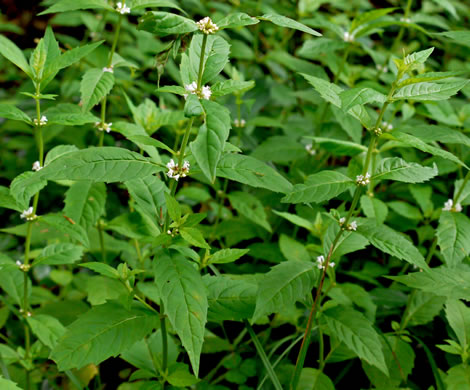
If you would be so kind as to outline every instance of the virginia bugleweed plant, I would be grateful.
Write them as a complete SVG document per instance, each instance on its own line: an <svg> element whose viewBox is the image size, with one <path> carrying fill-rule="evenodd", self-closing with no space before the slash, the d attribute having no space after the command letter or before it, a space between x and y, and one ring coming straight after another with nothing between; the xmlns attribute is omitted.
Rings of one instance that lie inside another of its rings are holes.
<svg viewBox="0 0 470 390"><path fill-rule="evenodd" d="M146 390L156 389L245 390L419 389L470 390L470 262L470 219L466 214L470 199L470 88L467 84L470 71L470 4L457 0L387 1L255 0L251 1L95 0L44 0L32 18L42 30L42 39L32 35L0 14L0 175L0 213L2 220L0 244L0 390L93 389Z"/></svg>

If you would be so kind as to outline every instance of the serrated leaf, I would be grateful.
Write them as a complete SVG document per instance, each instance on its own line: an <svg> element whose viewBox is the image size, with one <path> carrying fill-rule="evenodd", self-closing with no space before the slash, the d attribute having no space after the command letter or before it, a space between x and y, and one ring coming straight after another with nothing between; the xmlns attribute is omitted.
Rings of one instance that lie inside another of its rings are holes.
<svg viewBox="0 0 470 390"><path fill-rule="evenodd" d="M257 19L269 21L279 26L298 30L319 37L323 35L301 23L287 17L280 15L271 13L269 14L265 14Z"/></svg>
<svg viewBox="0 0 470 390"><path fill-rule="evenodd" d="M239 12L237 13L230 14L218 21L216 23L220 30L230 28L235 28L249 25L253 25L259 23L259 20L244 13Z"/></svg>
<svg viewBox="0 0 470 390"><path fill-rule="evenodd" d="M421 183L429 180L438 175L438 170L436 164L433 164L433 167L425 167L413 162L409 162L397 157L390 157L382 160L377 168L376 173L372 176L372 180L381 180L385 179L390 180L394 180L409 183Z"/></svg>
<svg viewBox="0 0 470 390"><path fill-rule="evenodd" d="M386 225L377 225L374 220L368 220L358 226L357 231L370 241L370 243L378 249L386 253L408 262L424 270L429 270L429 268L425 262L424 258L411 241L401 234Z"/></svg>
<svg viewBox="0 0 470 390"><path fill-rule="evenodd" d="M59 243L57 244L52 244L47 246L42 250L40 255L35 259L33 265L44 264L52 265L71 264L81 259L83 252L83 247L76 245L68 243Z"/></svg>
<svg viewBox="0 0 470 390"><path fill-rule="evenodd" d="M184 34L196 31L198 28L195 22L189 19L172 13L151 11L153 12L147 12L140 21L137 27L138 30L142 30L150 32L160 37L164 37L168 35L177 34Z"/></svg>
<svg viewBox="0 0 470 390"><path fill-rule="evenodd" d="M185 117L190 118L197 117L201 116L204 112L200 99L194 94L189 94L186 99L184 107L184 113Z"/></svg>
<svg viewBox="0 0 470 390"><path fill-rule="evenodd" d="M287 164L306 154L305 148L295 139L289 136L273 136L266 139L260 144L256 148L252 153L251 156L263 161L270 161L282 164Z"/></svg>
<svg viewBox="0 0 470 390"><path fill-rule="evenodd" d="M79 264L82 268L83 267L93 270L93 271L102 275L105 276L115 279L119 279L120 278L119 273L116 269L104 263L96 262L89 262L85 263Z"/></svg>
<svg viewBox="0 0 470 390"><path fill-rule="evenodd" d="M74 104L66 103L61 103L63 104L58 104L44 111L44 115L48 118L48 124L58 124L68 126L76 126L83 125L89 123L93 123L98 122L101 120L89 112L84 113L78 105Z"/></svg>
<svg viewBox="0 0 470 390"><path fill-rule="evenodd" d="M10 187L10 193L13 197L19 206L24 210L28 208L30 201L31 197L44 188L47 184L47 180L40 179L35 176L34 172L30 171L26 171L18 176L11 182Z"/></svg>
<svg viewBox="0 0 470 390"><path fill-rule="evenodd" d="M17 386L18 385L14 382L10 380L0 377L0 386L2 389L3 390L21 390L21 388Z"/></svg>
<svg viewBox="0 0 470 390"><path fill-rule="evenodd" d="M445 298L421 291L418 290L412 297L410 302L409 309L404 318L405 323L408 323L413 326L418 325L423 325L432 321L439 313L442 309L445 302Z"/></svg>
<svg viewBox="0 0 470 390"><path fill-rule="evenodd" d="M354 188L355 184L350 178L338 172L332 171L321 171L321 172L308 176L304 184L296 184L290 193L285 196L281 201L284 203L308 203L312 202L319 203L326 201L335 197L350 188Z"/></svg>
<svg viewBox="0 0 470 390"><path fill-rule="evenodd" d="M217 176L246 184L255 187L259 187L268 189L274 192L289 193L293 186L280 174L272 168L264 163L252 157L236 154L229 154L222 156L217 167Z"/></svg>
<svg viewBox="0 0 470 390"><path fill-rule="evenodd" d="M367 147L358 143L343 140L339 140L330 138L318 137L312 137L304 137L314 140L315 144L324 149L330 152L335 155L342 156L354 156L360 153L367 152Z"/></svg>
<svg viewBox="0 0 470 390"><path fill-rule="evenodd" d="M259 286L255 311L253 315L252 322L254 322L264 315L268 315L272 313L278 313L289 307L295 302L304 298L313 288L318 276L318 268L312 263L301 261L287 261L275 266L259 281Z"/></svg>
<svg viewBox="0 0 470 390"><path fill-rule="evenodd" d="M59 320L51 316L43 314L37 314L31 317L27 317L27 321L32 331L39 339L42 343L51 349L55 347L58 339L64 335L65 331L65 327L61 324Z"/></svg>
<svg viewBox="0 0 470 390"><path fill-rule="evenodd" d="M70 237L70 239L78 241L86 247L89 247L89 239L87 233L83 227L77 224L73 224L62 216L48 214L50 215L41 216L39 220L41 224L44 224L55 229L66 237Z"/></svg>
<svg viewBox="0 0 470 390"><path fill-rule="evenodd" d="M84 9L106 9L109 11L115 10L104 0L60 0L44 11L38 14L39 15L54 13L58 13L77 10Z"/></svg>
<svg viewBox="0 0 470 390"><path fill-rule="evenodd" d="M0 286L9 297L12 298L15 303L21 307L23 307L24 299L24 294L25 290L24 285L25 281L24 272L20 270L18 266L12 261L7 258L8 261L1 259L0 266ZM29 278L26 279L27 285L28 298L30 295L32 286L31 281Z"/></svg>
<svg viewBox="0 0 470 390"><path fill-rule="evenodd" d="M386 204L382 201L376 198L371 197L366 195L362 195L360 201L361 207L366 217L375 219L378 225L383 224L388 214L388 208Z"/></svg>
<svg viewBox="0 0 470 390"><path fill-rule="evenodd" d="M397 89L392 98L392 101L401 100L431 101L438 101L447 99L454 95L464 87L467 85L468 81L461 81L442 83L422 82L404 86Z"/></svg>
<svg viewBox="0 0 470 390"><path fill-rule="evenodd" d="M225 249L222 249L214 253L209 257L208 264L221 264L230 263L235 261L243 256L249 252L249 249L244 249L229 248Z"/></svg>
<svg viewBox="0 0 470 390"><path fill-rule="evenodd" d="M337 338L341 341L345 343L347 347L357 354L358 357L381 370L384 374L388 375L388 369L385 361L381 343L378 335L369 321L360 313L352 308L336 306L322 312L322 317L325 321L329 331Z"/></svg>
<svg viewBox="0 0 470 390"><path fill-rule="evenodd" d="M0 54L17 66L26 73L29 77L33 77L32 71L26 60L26 59L22 51L10 40L4 36L0 34Z"/></svg>
<svg viewBox="0 0 470 390"><path fill-rule="evenodd" d="M447 375L444 380L446 385L447 385L446 390L463 390L470 387L470 367L465 364L460 364L452 367L447 371Z"/></svg>
<svg viewBox="0 0 470 390"><path fill-rule="evenodd" d="M179 231L182 237L189 243L194 246L201 248L210 249L210 247L205 240L200 230L196 228L190 227L184 227L179 229Z"/></svg>
<svg viewBox="0 0 470 390"><path fill-rule="evenodd" d="M114 74L110 72L105 72L103 69L93 68L87 71L83 76L80 86L81 99L82 103L82 111L88 111L102 100L106 96L107 96L113 87L115 81Z"/></svg>
<svg viewBox="0 0 470 390"><path fill-rule="evenodd" d="M199 370L199 364L202 345L204 338L204 332L207 316L208 305L206 291L201 277L197 270L191 265L190 261L178 254L170 255L167 251L156 258L154 265L155 278L155 282L160 292L166 314L173 328L180 338L183 345L189 356L194 373L197 377Z"/></svg>
<svg viewBox="0 0 470 390"><path fill-rule="evenodd" d="M165 144L162 142L148 136L140 135L135 135L133 136L127 136L128 139L133 142L137 144L139 144L156 147L157 148L163 149L169 152L173 155L177 153L174 151Z"/></svg>
<svg viewBox="0 0 470 390"><path fill-rule="evenodd" d="M52 350L50 358L56 362L60 371L76 368L80 368L90 363L98 364L112 356L116 356L150 333L158 324L158 317L151 311L138 307L126 309L116 303L109 302L102 305L97 306L80 316L77 320L67 327L66 333L58 340L56 347Z"/></svg>
<svg viewBox="0 0 470 390"><path fill-rule="evenodd" d="M245 192L233 192L228 195L231 204L234 208L239 213L253 222L261 226L270 232L272 231L271 227L267 219L266 213L262 204L255 196L249 193Z"/></svg>
<svg viewBox="0 0 470 390"><path fill-rule="evenodd" d="M240 94L245 92L251 89L255 86L255 82L252 80L248 81L232 80L224 80L226 81L221 81L214 84L211 88L212 96L223 96L229 94Z"/></svg>
<svg viewBox="0 0 470 390"><path fill-rule="evenodd" d="M441 214L438 227L436 231L437 241L443 256L448 267L454 267L461 263L470 253L470 221L468 217L461 213L448 211L443 211Z"/></svg>
<svg viewBox="0 0 470 390"><path fill-rule="evenodd" d="M455 300L448 300L446 304L445 309L446 317L452 329L456 335L459 342L461 346L463 351L466 351L470 343L470 310L463 302L453 299Z"/></svg>
<svg viewBox="0 0 470 390"><path fill-rule="evenodd" d="M323 99L337 107L341 109L342 103L340 95L343 91L343 89L337 85L316 77L302 73L301 74L315 89L320 95Z"/></svg>
<svg viewBox="0 0 470 390"><path fill-rule="evenodd" d="M340 93L341 104L341 108L346 112L351 108L357 105L362 105L373 102L384 103L386 99L386 96L379 92L373 89L369 88L362 88L359 87L346 90Z"/></svg>
<svg viewBox="0 0 470 390"><path fill-rule="evenodd" d="M28 115L18 108L11 104L6 104L2 103L1 105L0 103L0 118L4 118L9 119L22 121L28 124L31 124L32 122L31 118Z"/></svg>

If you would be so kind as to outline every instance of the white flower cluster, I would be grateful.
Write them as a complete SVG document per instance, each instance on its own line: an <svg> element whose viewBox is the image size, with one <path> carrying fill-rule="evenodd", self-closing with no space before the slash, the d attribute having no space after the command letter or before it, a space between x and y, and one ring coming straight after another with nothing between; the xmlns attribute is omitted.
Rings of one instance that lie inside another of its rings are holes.
<svg viewBox="0 0 470 390"><path fill-rule="evenodd" d="M357 223L356 221L352 221L351 223L346 226L346 229L350 231L356 231L357 229ZM345 223L346 219L345 217L341 217L339 220L339 222L340 226L341 226Z"/></svg>
<svg viewBox="0 0 470 390"><path fill-rule="evenodd" d="M34 119L33 121L36 127L37 126L44 126L46 125L48 121L47 117L43 115L44 116L41 116L40 120Z"/></svg>
<svg viewBox="0 0 470 390"><path fill-rule="evenodd" d="M42 169L43 167L41 166L39 161L35 161L32 166L32 170L34 171L38 171Z"/></svg>
<svg viewBox="0 0 470 390"><path fill-rule="evenodd" d="M28 272L31 267L31 265L29 264L27 265L18 260L17 259L16 264L20 269L21 270L25 272Z"/></svg>
<svg viewBox="0 0 470 390"><path fill-rule="evenodd" d="M176 180L177 182L180 177L186 177L189 172L190 166L189 162L185 160L182 167L180 168L175 162L172 158L168 164L166 165L168 169L167 176Z"/></svg>
<svg viewBox="0 0 470 390"><path fill-rule="evenodd" d="M393 125L391 123L384 121L382 123L382 127L385 131L389 131L393 130Z"/></svg>
<svg viewBox="0 0 470 390"><path fill-rule="evenodd" d="M211 89L209 86L203 86L200 90L197 88L197 84L194 80L193 82L189 84L184 86L185 90L189 92L190 94L194 94L198 96L199 99L204 99L209 100L212 94ZM185 99L186 99L188 95L186 94L184 95Z"/></svg>
<svg viewBox="0 0 470 390"><path fill-rule="evenodd" d="M109 123L95 122L95 128L96 126L99 131L106 131L108 134L111 130L112 122Z"/></svg>
<svg viewBox="0 0 470 390"><path fill-rule="evenodd" d="M200 30L205 34L212 34L216 32L219 28L218 27L215 23L213 23L210 17L206 17L201 20L197 22L196 23L199 29Z"/></svg>
<svg viewBox="0 0 470 390"><path fill-rule="evenodd" d="M114 73L112 64L110 67L105 67L103 68L103 72L105 72Z"/></svg>
<svg viewBox="0 0 470 390"><path fill-rule="evenodd" d="M243 119L237 120L239 119L234 119L234 126L238 128L242 128L245 127L246 123L247 122Z"/></svg>
<svg viewBox="0 0 470 390"><path fill-rule="evenodd" d="M448 199L444 204L443 212L444 211L462 212L462 207L460 203L456 203L454 207L454 203L452 199Z"/></svg>
<svg viewBox="0 0 470 390"><path fill-rule="evenodd" d="M343 40L346 42L353 42L355 37L354 34L350 33L346 31L344 31L343 36Z"/></svg>
<svg viewBox="0 0 470 390"><path fill-rule="evenodd" d="M383 65L377 64L376 67L377 70L381 72L386 73L388 72L388 67L385 65Z"/></svg>
<svg viewBox="0 0 470 390"><path fill-rule="evenodd" d="M381 136L383 132L381 128L379 127L375 128L374 131L375 135L379 137Z"/></svg>
<svg viewBox="0 0 470 390"><path fill-rule="evenodd" d="M325 259L323 255L319 256L318 255L316 262L317 260L317 267L320 269L324 269L325 267ZM332 268L335 266L335 263L333 262L331 262L327 265Z"/></svg>
<svg viewBox="0 0 470 390"><path fill-rule="evenodd" d="M117 11L121 14L126 14L130 13L131 9L130 8L126 6L125 2L121 3L122 2L118 2L116 8Z"/></svg>
<svg viewBox="0 0 470 390"><path fill-rule="evenodd" d="M306 146L305 144L305 149L309 155L310 154L312 156L316 155L316 150L314 149L312 144L307 144Z"/></svg>
<svg viewBox="0 0 470 390"><path fill-rule="evenodd" d="M402 17L400 19L401 22L408 23L412 23L411 19L410 18L406 18Z"/></svg>
<svg viewBox="0 0 470 390"><path fill-rule="evenodd" d="M23 211L20 216L22 219L26 219L28 221L32 221L36 219L37 217L34 212L32 205L31 207L27 208L29 209Z"/></svg>
<svg viewBox="0 0 470 390"><path fill-rule="evenodd" d="M365 176L361 174L361 175L356 176L356 182L358 185L362 185L364 186L369 184L370 182L370 177L371 177L369 173L368 174L367 172Z"/></svg>

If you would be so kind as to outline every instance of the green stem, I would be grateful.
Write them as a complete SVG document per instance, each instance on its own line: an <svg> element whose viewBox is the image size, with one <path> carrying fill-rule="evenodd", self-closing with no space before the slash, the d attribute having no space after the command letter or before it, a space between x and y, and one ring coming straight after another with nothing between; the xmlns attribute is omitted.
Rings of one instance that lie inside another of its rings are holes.
<svg viewBox="0 0 470 390"><path fill-rule="evenodd" d="M160 303L160 321L162 336L163 355L162 362L162 369L163 373L165 373L167 369L168 355L168 340L166 324L166 319L164 315L163 314L164 312L163 303Z"/></svg>
<svg viewBox="0 0 470 390"><path fill-rule="evenodd" d="M462 184L454 198L453 203L455 205L457 204L464 190L464 189L468 182L470 178L470 171L468 171L462 183Z"/></svg>
<svg viewBox="0 0 470 390"><path fill-rule="evenodd" d="M262 346L253 329L247 320L244 320L244 323L247 330L264 365L276 390L282 390L282 387L276 374Z"/></svg>
<svg viewBox="0 0 470 390"><path fill-rule="evenodd" d="M204 34L202 43L201 48L200 59L198 75L197 83L197 87L198 91L201 88L202 84L202 79L204 66L205 52L208 34Z"/></svg>
<svg viewBox="0 0 470 390"><path fill-rule="evenodd" d="M402 38L405 30L405 27L403 26L402 25L397 36L392 46L392 52L394 52L399 44L400 44ZM408 0L404 15L404 18L407 19L411 10L412 0Z"/></svg>
<svg viewBox="0 0 470 390"><path fill-rule="evenodd" d="M338 80L344 69L344 67L346 63L351 50L352 46L351 44L348 44L343 54L343 56L337 72L336 71L333 82L335 85Z"/></svg>
<svg viewBox="0 0 470 390"><path fill-rule="evenodd" d="M100 245L101 250L102 260L105 264L106 262L106 250L105 246L104 237L103 227L101 221L98 221L97 228L98 228Z"/></svg>

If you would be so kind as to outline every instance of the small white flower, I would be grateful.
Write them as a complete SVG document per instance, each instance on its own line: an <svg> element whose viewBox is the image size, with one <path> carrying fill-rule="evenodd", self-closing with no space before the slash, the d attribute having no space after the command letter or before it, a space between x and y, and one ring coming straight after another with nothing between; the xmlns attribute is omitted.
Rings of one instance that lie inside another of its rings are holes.
<svg viewBox="0 0 470 390"><path fill-rule="evenodd" d="M307 152L309 154L313 156L314 155L316 155L316 150L314 149L312 144L307 144L306 146L305 144L305 149Z"/></svg>
<svg viewBox="0 0 470 390"><path fill-rule="evenodd" d="M203 86L202 88L201 95L203 99L209 100L211 96L212 93L210 87L208 86Z"/></svg>
<svg viewBox="0 0 470 390"><path fill-rule="evenodd" d="M20 267L22 266L20 265L24 264L19 260L17 260L16 263L17 266Z"/></svg>
<svg viewBox="0 0 470 390"><path fill-rule="evenodd" d="M457 203L454 207L454 203L452 199L448 199L444 204L443 211L461 212L462 211L462 207L460 203Z"/></svg>
<svg viewBox="0 0 470 390"><path fill-rule="evenodd" d="M325 259L323 255L321 255L317 257L317 267L320 269L324 269L325 267L324 262L325 264ZM327 265L332 268L336 265L335 264L334 262L331 262Z"/></svg>
<svg viewBox="0 0 470 390"><path fill-rule="evenodd" d="M345 223L346 218L345 217L341 217L339 220L339 224L342 225Z"/></svg>
<svg viewBox="0 0 470 390"><path fill-rule="evenodd" d="M197 83L194 81L184 86L185 90L189 92L191 94L195 94L200 99L204 99L209 100L212 94L211 89L209 86L204 86L200 89L197 88ZM188 94L183 95L185 99L187 98Z"/></svg>
<svg viewBox="0 0 470 390"><path fill-rule="evenodd" d="M44 126L46 125L48 121L47 117L43 115L40 119L38 123L38 120L37 119L33 119L35 120L33 121L36 126Z"/></svg>
<svg viewBox="0 0 470 390"><path fill-rule="evenodd" d="M103 68L103 72L105 72L114 73L112 64L110 67L105 67Z"/></svg>
<svg viewBox="0 0 470 390"><path fill-rule="evenodd" d="M197 22L196 23L200 31L201 31L205 34L212 34L216 32L219 28L216 24L212 22L211 18L207 17L206 17L201 20Z"/></svg>
<svg viewBox="0 0 470 390"><path fill-rule="evenodd" d="M354 34L350 34L349 32L345 31L344 30L343 36L343 40L346 42L353 42L355 37L354 38Z"/></svg>
<svg viewBox="0 0 470 390"><path fill-rule="evenodd" d="M108 123L95 122L95 128L96 126L99 131L106 131L108 134L111 130L112 122Z"/></svg>
<svg viewBox="0 0 470 390"><path fill-rule="evenodd" d="M127 7L125 3L118 2L116 8L117 11L122 14L127 14L131 11L129 7Z"/></svg>
<svg viewBox="0 0 470 390"><path fill-rule="evenodd" d="M377 64L376 67L377 70L381 72L386 73L388 72L388 67L385 65L383 65Z"/></svg>
<svg viewBox="0 0 470 390"><path fill-rule="evenodd" d="M22 219L26 219L28 221L32 221L38 217L34 214L33 206L32 208L32 206L25 210L23 211L20 216Z"/></svg>
<svg viewBox="0 0 470 390"><path fill-rule="evenodd" d="M379 137L380 136L381 136L383 132L381 128L379 127L375 128L374 131L375 135Z"/></svg>
<svg viewBox="0 0 470 390"><path fill-rule="evenodd" d="M401 16L400 21L406 23L410 23L412 22L410 18L406 18L402 17Z"/></svg>
<svg viewBox="0 0 470 390"><path fill-rule="evenodd" d="M247 122L243 119L240 120L236 119L234 121L234 126L238 128L242 128L245 127L246 123Z"/></svg>
<svg viewBox="0 0 470 390"><path fill-rule="evenodd" d="M43 167L41 166L39 161L35 161L32 166L32 170L34 171L38 171L42 169Z"/></svg>
<svg viewBox="0 0 470 390"><path fill-rule="evenodd" d="M193 82L189 84L184 86L185 90L191 93L196 93L197 89L197 85L196 81L193 81Z"/></svg>
<svg viewBox="0 0 470 390"><path fill-rule="evenodd" d="M360 175L356 176L356 182L358 185L362 185L364 186L370 183L370 174L368 173L365 174L367 175Z"/></svg>
<svg viewBox="0 0 470 390"><path fill-rule="evenodd" d="M385 121L382 122L382 127L383 127L385 131L389 131L393 130L393 126L392 124Z"/></svg>
<svg viewBox="0 0 470 390"><path fill-rule="evenodd" d="M180 177L185 177L189 174L190 165L188 161L184 161L184 162L181 168L178 166L172 158L169 163L166 164L166 165L168 169L167 176L174 179L178 181Z"/></svg>
<svg viewBox="0 0 470 390"><path fill-rule="evenodd" d="M356 231L357 227L357 223L356 221L352 221L348 226L347 229L351 231Z"/></svg>

